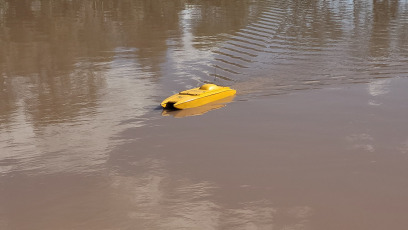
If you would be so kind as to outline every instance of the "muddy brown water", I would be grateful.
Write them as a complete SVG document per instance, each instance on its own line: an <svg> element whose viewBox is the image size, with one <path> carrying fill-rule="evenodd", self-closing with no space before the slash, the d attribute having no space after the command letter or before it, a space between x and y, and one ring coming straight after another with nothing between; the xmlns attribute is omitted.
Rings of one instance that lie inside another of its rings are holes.
<svg viewBox="0 0 408 230"><path fill-rule="evenodd" d="M403 0L363 1L294 1L266 0L208 1L110 0L92 1L0 0L0 230L97 229L270 229L278 230L322 229L405 229L408 224L408 99L408 2ZM163 111L157 106L165 98L173 93L211 81L237 89L238 96L196 109L181 111Z"/></svg>

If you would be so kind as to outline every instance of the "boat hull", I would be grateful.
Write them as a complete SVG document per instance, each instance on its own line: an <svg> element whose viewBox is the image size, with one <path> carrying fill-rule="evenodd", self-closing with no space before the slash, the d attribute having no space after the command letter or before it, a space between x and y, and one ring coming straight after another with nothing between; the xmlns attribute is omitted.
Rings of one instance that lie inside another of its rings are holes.
<svg viewBox="0 0 408 230"><path fill-rule="evenodd" d="M185 117L202 115L210 111L219 109L225 107L227 103L230 103L234 98L234 96L230 96L204 105L197 107L182 109L174 109L170 110L165 108L162 112L162 116L172 116L175 118L181 118Z"/></svg>
<svg viewBox="0 0 408 230"><path fill-rule="evenodd" d="M174 108L179 109L183 109L196 107L200 106L219 100L227 97L232 96L236 94L236 91L234 90L227 90L229 91L225 91L218 93L214 94L203 97L196 98L189 101L177 103L173 104Z"/></svg>
<svg viewBox="0 0 408 230"><path fill-rule="evenodd" d="M213 84L205 84L199 88L195 88L190 90L183 91L168 98L164 100L161 104L162 108L175 109L183 109L192 108L204 105L227 97L232 96L236 94L236 90L226 87L217 86Z"/></svg>

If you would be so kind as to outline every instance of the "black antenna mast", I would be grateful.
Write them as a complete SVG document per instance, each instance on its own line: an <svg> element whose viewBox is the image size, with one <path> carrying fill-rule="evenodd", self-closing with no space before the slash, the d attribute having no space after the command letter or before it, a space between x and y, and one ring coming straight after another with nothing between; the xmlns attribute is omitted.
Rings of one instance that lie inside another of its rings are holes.
<svg viewBox="0 0 408 230"><path fill-rule="evenodd" d="M216 67L217 67L215 64L214 69L214 84L216 81L217 76L216 73Z"/></svg>

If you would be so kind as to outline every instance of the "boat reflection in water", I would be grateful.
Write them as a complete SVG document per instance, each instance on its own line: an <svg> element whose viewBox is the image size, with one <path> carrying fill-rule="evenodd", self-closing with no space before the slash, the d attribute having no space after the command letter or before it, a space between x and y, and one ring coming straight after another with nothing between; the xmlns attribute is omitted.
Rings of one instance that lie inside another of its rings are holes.
<svg viewBox="0 0 408 230"><path fill-rule="evenodd" d="M235 96L236 95L228 97L203 105L203 106L179 110L173 109L163 109L162 116L172 116L176 118L181 118L185 117L202 115L212 110L220 109L221 108L225 107L228 103L232 102Z"/></svg>

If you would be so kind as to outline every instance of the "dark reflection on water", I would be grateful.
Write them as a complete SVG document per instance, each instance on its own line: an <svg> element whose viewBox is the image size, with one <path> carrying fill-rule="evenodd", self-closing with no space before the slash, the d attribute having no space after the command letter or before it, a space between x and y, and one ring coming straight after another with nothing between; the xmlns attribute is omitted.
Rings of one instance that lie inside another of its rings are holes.
<svg viewBox="0 0 408 230"><path fill-rule="evenodd" d="M77 229L127 229L131 226L146 229L172 229L181 227L207 229L306 229L317 204L295 199L303 194L292 191L291 184L277 190L271 182L261 181L259 187L251 187L244 180L258 180L257 163L241 154L253 152L259 142L264 149L275 149L263 139L270 134L267 129L261 134L245 124L253 124L250 113L246 117L228 113L228 106L218 105L188 111L162 114L173 117L163 117L157 107L162 99L178 91L217 79L216 83L232 86L239 91L235 100L257 101L260 96L279 95L294 91L353 83L368 83L369 106L383 108L379 98L387 98L392 79L408 76L408 2L395 0L371 1L333 1L213 0L205 1L183 0L170 1L158 0L91 0L79 1L57 0L0 0L0 229L55 229L61 226ZM235 130L233 137L245 136L234 150L243 161L232 166L228 159L234 159L228 148L235 139L226 137L232 133L217 128L232 121L235 117L246 130ZM347 143L354 143L353 151L375 152L372 136L364 132L347 136ZM205 145L198 152L204 163L196 162L191 152L180 147L184 140L191 149L210 143L228 146L217 150L226 154L214 156L217 161L204 157L215 147ZM275 204L265 191L271 191L285 203ZM285 176L274 175L265 178L285 184ZM398 142L398 152L406 153L407 140ZM222 117L224 111L232 117L218 122L218 118L211 118L215 114ZM191 121L204 118L212 120L200 126ZM301 136L295 145L303 149ZM246 147L243 140L253 143L252 148ZM287 143L292 137L288 135L281 143ZM265 159L261 157L258 162L261 166ZM293 201L285 196L288 190ZM231 196L235 189L241 192ZM160 127L167 127L164 134Z"/></svg>

